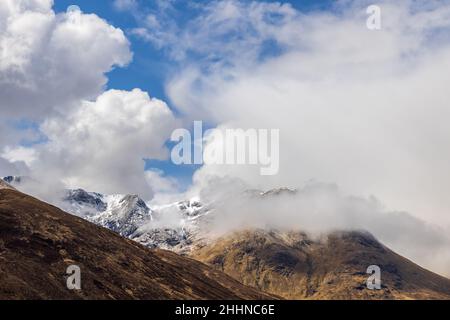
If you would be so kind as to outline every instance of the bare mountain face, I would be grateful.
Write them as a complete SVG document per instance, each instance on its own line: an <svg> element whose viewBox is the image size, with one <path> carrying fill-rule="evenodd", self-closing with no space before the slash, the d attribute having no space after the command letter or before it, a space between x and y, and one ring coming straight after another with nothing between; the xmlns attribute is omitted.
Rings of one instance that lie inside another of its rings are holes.
<svg viewBox="0 0 450 320"><path fill-rule="evenodd" d="M216 240L193 253L191 257L209 264L217 269L226 273L246 285L289 299L450 299L450 280L426 270L390 250L377 241L373 236L365 232L335 232L315 240L300 232L289 232L255 230L235 233ZM381 281L382 285L380 290L371 290L367 288L366 281L369 276L366 272L369 265L378 265L381 270Z"/></svg>
<svg viewBox="0 0 450 320"><path fill-rule="evenodd" d="M164 250L151 250L118 234L62 211L55 207L12 189L5 182L0 182L0 299L262 299L271 297L244 285L228 276L201 263ZM68 290L66 286L66 270L69 265L78 265L81 269L81 278L82 290Z"/></svg>

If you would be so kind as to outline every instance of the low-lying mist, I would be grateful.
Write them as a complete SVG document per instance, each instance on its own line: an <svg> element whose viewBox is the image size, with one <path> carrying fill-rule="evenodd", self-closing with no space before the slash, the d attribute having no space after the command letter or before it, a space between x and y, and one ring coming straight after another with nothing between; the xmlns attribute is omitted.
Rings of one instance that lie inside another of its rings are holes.
<svg viewBox="0 0 450 320"><path fill-rule="evenodd" d="M298 189L281 188L263 192L249 189L245 184L237 180L220 180L213 180L199 192L201 201L212 204L213 213L209 223L212 234L221 235L238 230L255 228L268 229L295 230L306 232L312 237L317 237L333 231L362 230L370 232L380 241L392 249L419 264L443 275L450 275L450 239L448 230L421 220L406 212L387 210L379 200L374 197L367 198L345 195L336 185L311 182Z"/></svg>

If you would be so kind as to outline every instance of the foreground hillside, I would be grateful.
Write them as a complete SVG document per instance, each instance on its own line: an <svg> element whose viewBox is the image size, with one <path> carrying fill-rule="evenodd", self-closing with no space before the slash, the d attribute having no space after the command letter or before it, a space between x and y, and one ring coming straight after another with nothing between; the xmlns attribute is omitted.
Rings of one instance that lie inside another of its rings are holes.
<svg viewBox="0 0 450 320"><path fill-rule="evenodd" d="M336 232L317 240L313 240L305 234L297 232L281 232L257 230L236 233L216 240L192 254L194 258L207 263L235 278L246 285L290 299L450 299L450 280L426 270L386 248L367 232ZM369 276L366 272L368 265L378 265L381 269L382 290L369 290L366 285L366 281Z"/></svg>
<svg viewBox="0 0 450 320"><path fill-rule="evenodd" d="M270 298L256 290L242 285L234 279L199 262L165 251L148 249L130 240L124 238L110 231L73 216L36 199L12 189L6 183L1 183L0 188L0 299L251 299ZM81 269L82 291L71 291L66 288L65 274L67 266L77 264Z"/></svg>

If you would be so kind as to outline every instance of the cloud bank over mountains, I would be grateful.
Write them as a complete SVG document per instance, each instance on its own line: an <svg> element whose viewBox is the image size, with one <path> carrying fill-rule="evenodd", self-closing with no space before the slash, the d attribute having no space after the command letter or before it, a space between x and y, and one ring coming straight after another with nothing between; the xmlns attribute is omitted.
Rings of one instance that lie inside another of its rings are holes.
<svg viewBox="0 0 450 320"><path fill-rule="evenodd" d="M366 6L364 1L337 1L335 11L301 12L286 4L231 1L211 2L196 19L181 26L181 43L171 45L172 50L183 52L185 58L180 65L187 65L168 82L167 89L173 104L191 118L208 120L214 124L232 128L280 128L280 173L272 177L261 177L252 166L203 166L197 174L200 181L204 175L234 176L263 189L281 186L297 186L312 180L336 183L348 194L377 195L389 208L407 210L422 218L450 226L450 201L447 192L450 188L449 152L450 130L446 120L450 114L447 84L450 79L450 3L446 1L419 1L379 2L382 12L382 30L372 31L366 28ZM220 52L218 39L223 40L225 48Z"/></svg>
<svg viewBox="0 0 450 320"><path fill-rule="evenodd" d="M450 275L449 267L450 263L450 237L447 229L426 222L402 211L393 211L386 208L381 201L374 197L367 198L347 195L334 184L311 182L298 189L274 189L264 192L249 189L248 185L237 179L231 179L211 178L202 188L198 194L204 203L209 203L213 209L209 227L213 235L220 236L234 230L258 228L262 229L289 230L302 230L308 233L311 237L320 239L323 235L333 231L352 230L369 231L389 247L394 248L397 252L422 265L444 275Z"/></svg>

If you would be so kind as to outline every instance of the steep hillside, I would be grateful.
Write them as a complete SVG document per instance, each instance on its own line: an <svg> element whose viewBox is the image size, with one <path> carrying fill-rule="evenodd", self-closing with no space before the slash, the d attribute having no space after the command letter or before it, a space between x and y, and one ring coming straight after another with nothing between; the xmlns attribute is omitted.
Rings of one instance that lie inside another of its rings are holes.
<svg viewBox="0 0 450 320"><path fill-rule="evenodd" d="M0 190L5 189L14 190L14 188L9 184L5 181L1 179L0 180Z"/></svg>
<svg viewBox="0 0 450 320"><path fill-rule="evenodd" d="M66 213L57 208L14 190L2 183L0 190L0 299L256 299L269 297L252 288L246 287L219 271L214 270L199 262L162 250L150 250L113 232ZM66 267L73 264L81 267L82 291L71 291L66 288Z"/></svg>
<svg viewBox="0 0 450 320"><path fill-rule="evenodd" d="M245 284L289 299L450 299L450 280L426 270L386 248L367 232L336 232L317 240L313 240L305 234L297 232L271 232L258 230L235 233L219 239L193 253L194 258L207 263L224 272ZM366 285L366 281L369 276L366 272L368 265L378 265L381 269L381 290L369 290Z"/></svg>

